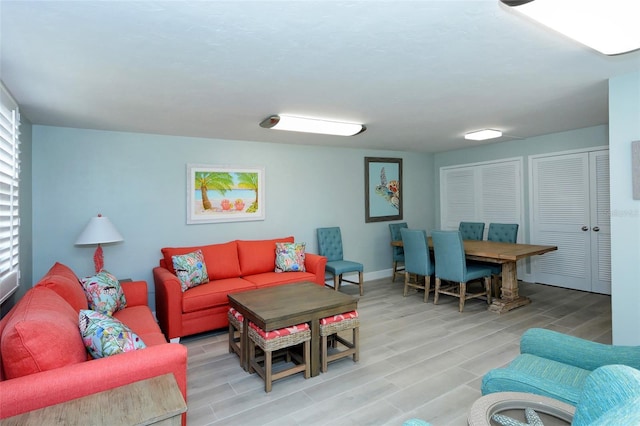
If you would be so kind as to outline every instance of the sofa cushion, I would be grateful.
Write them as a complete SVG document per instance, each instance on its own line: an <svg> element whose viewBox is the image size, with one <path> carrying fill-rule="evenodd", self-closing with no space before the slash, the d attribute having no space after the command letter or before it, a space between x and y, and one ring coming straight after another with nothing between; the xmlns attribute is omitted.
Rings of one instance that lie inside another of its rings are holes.
<svg viewBox="0 0 640 426"><path fill-rule="evenodd" d="M176 255L182 255L201 249L204 256L208 274L210 280L239 277L240 275L240 268L238 258L237 243L234 241L226 243L202 246L188 247L167 247L161 249L164 259L165 267L175 274L172 257Z"/></svg>
<svg viewBox="0 0 640 426"><path fill-rule="evenodd" d="M0 350L5 378L10 379L86 361L87 353L78 330L78 312L53 290L42 286L37 286L27 292L14 308L1 336Z"/></svg>
<svg viewBox="0 0 640 426"><path fill-rule="evenodd" d="M126 308L126 298L124 293L117 278L104 269L94 276L84 279L82 282L88 301L89 308L111 317L115 311Z"/></svg>
<svg viewBox="0 0 640 426"><path fill-rule="evenodd" d="M82 337L85 346L93 358L101 358L135 350L145 348L146 346L140 337L119 320L96 311L90 310L81 310L79 314L79 327Z"/></svg>
<svg viewBox="0 0 640 426"><path fill-rule="evenodd" d="M209 278L205 261L204 260L204 256L201 249L198 249L193 252L181 255L175 255L172 257L173 267L179 280L180 280L182 293L190 288L195 287L201 284L209 282Z"/></svg>
<svg viewBox="0 0 640 426"><path fill-rule="evenodd" d="M228 301L227 294L242 291L252 290L256 288L254 284L241 278L229 278L213 281L208 283L188 290L187 292L183 293L182 304L182 311L185 313L194 312L206 309L210 309L214 307L228 305Z"/></svg>
<svg viewBox="0 0 640 426"><path fill-rule="evenodd" d="M47 273L36 285L48 288L54 291L70 304L76 311L83 309L87 309L88 305L86 296L79 279L73 271L66 265L56 262Z"/></svg>
<svg viewBox="0 0 640 426"><path fill-rule="evenodd" d="M243 279L252 283L258 288L270 287L290 283L297 283L305 281L311 282L315 282L315 275L308 272L295 272L279 273L271 271L272 272L267 272L243 277Z"/></svg>
<svg viewBox="0 0 640 426"><path fill-rule="evenodd" d="M246 276L274 270L276 256L275 243L279 242L294 243L294 236L268 240L238 240L237 243L240 266L241 276Z"/></svg>
<svg viewBox="0 0 640 426"><path fill-rule="evenodd" d="M276 253L275 272L305 272L305 251L306 243L286 243L276 242Z"/></svg>
<svg viewBox="0 0 640 426"><path fill-rule="evenodd" d="M130 306L125 309L115 312L113 316L127 326L147 343L147 347L149 345L146 339L147 335L155 333L161 333L161 330L154 318L153 314L148 306L138 305L140 306Z"/></svg>

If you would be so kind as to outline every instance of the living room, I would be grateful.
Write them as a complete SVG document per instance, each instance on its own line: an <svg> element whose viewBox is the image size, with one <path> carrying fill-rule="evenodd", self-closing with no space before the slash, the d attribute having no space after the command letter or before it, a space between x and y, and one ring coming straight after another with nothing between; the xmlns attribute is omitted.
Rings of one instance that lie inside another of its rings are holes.
<svg viewBox="0 0 640 426"><path fill-rule="evenodd" d="M286 143L234 140L230 137L203 137L130 131L101 130L102 124L92 128L65 127L39 122L30 123L28 113L22 115L21 232L22 284L12 300L17 301L57 260L66 263L80 276L91 276L93 248L75 246L75 241L90 217L100 213L109 218L124 237L124 241L104 246L106 269L119 277L148 281L151 308L154 304L152 268L159 263L161 247L216 243L239 239L270 238L291 235L298 241L306 242L309 252L317 252L316 227L341 226L346 256L365 264L365 282L390 276L391 252L387 222L364 223L364 157L390 157L403 159L403 219L413 228L432 230L440 227L440 167L522 156L525 166L530 155L609 146L611 170L611 213L611 241L613 343L640 345L635 325L640 323L640 290L638 286L640 247L639 201L632 199L629 142L640 139L639 112L640 71L629 73L608 80L608 122L546 134L459 149L433 152L396 149L393 141L384 149L372 148L353 137L347 147L314 145L314 136L297 135L304 144L297 145L289 135ZM265 170L266 218L262 221L190 225L186 223L187 164L263 166ZM246 117L247 124L265 132L252 117ZM524 211L529 211L530 199L524 196ZM523 178L525 192L529 182L526 168ZM14 91L11 82L3 80L9 90ZM376 131L372 125L362 136ZM10 306L6 304L1 307L3 315ZM429 128L421 130L428 139ZM91 109L91 102L86 100L85 108Z"/></svg>

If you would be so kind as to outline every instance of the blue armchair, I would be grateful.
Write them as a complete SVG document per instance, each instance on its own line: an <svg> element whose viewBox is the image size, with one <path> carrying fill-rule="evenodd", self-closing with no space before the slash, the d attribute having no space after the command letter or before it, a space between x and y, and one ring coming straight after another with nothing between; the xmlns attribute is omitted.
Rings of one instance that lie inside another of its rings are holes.
<svg viewBox="0 0 640 426"><path fill-rule="evenodd" d="M512 361L508 367L491 370L483 377L481 389L483 395L498 392L526 392L554 398L574 406L578 404L580 396L590 373L600 367L613 364L621 364L640 370L640 346L618 346L601 344L545 329L533 328L526 331L521 338L520 345L521 354Z"/></svg>

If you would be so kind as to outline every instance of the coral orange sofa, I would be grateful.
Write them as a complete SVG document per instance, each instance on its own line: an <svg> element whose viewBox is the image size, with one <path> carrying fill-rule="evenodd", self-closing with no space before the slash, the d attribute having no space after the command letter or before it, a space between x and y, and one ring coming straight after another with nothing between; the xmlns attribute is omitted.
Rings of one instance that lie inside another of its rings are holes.
<svg viewBox="0 0 640 426"><path fill-rule="evenodd" d="M147 284L143 281L121 283L126 299L126 307L112 315L126 325L144 341L146 348L92 360L88 354L83 342L78 323L79 311L88 308L87 299L81 284L74 272L63 264L56 263L42 279L21 298L18 302L0 321L0 418L5 418L168 373L173 373L182 394L186 402L186 389L187 349L182 345L167 342L147 304ZM186 425L186 413L181 421Z"/></svg>
<svg viewBox="0 0 640 426"><path fill-rule="evenodd" d="M305 272L275 272L276 250L276 242L294 242L294 237L290 237L265 240L236 240L225 243L190 247L168 247L161 249L163 257L153 271L155 285L156 313L161 328L168 339L178 339L184 336L227 327L228 294L272 286L307 281L324 286L326 257L310 253L305 253ZM173 268L172 256L185 254L201 249L210 281L182 292L180 282Z"/></svg>

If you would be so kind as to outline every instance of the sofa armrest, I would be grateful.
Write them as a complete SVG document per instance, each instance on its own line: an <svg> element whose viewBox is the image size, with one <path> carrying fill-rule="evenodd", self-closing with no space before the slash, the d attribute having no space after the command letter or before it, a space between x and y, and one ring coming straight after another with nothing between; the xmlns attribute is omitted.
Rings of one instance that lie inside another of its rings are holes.
<svg viewBox="0 0 640 426"><path fill-rule="evenodd" d="M315 274L314 282L320 285L324 286L325 282L325 268L327 261L326 257L311 253L305 253L305 267L306 271Z"/></svg>
<svg viewBox="0 0 640 426"><path fill-rule="evenodd" d="M157 266L153 270L155 289L156 314L160 327L168 340L181 337L182 331L182 292L180 282L177 276L164 267Z"/></svg>
<svg viewBox="0 0 640 426"><path fill-rule="evenodd" d="M546 329L533 328L526 331L521 338L520 345L520 352L534 355L591 371L602 366L612 364L621 364L630 366L636 369L640 369L640 346L617 346L598 343Z"/></svg>
<svg viewBox="0 0 640 426"><path fill-rule="evenodd" d="M99 359L84 362L0 382L0 418L6 418L44 407L64 402L135 382L169 373L173 373L185 401L187 396L186 389L187 349L183 345L167 343Z"/></svg>
<svg viewBox="0 0 640 426"><path fill-rule="evenodd" d="M144 281L133 281L129 282L120 282L121 286L124 292L127 303L127 306L148 306L148 300L147 283Z"/></svg>

